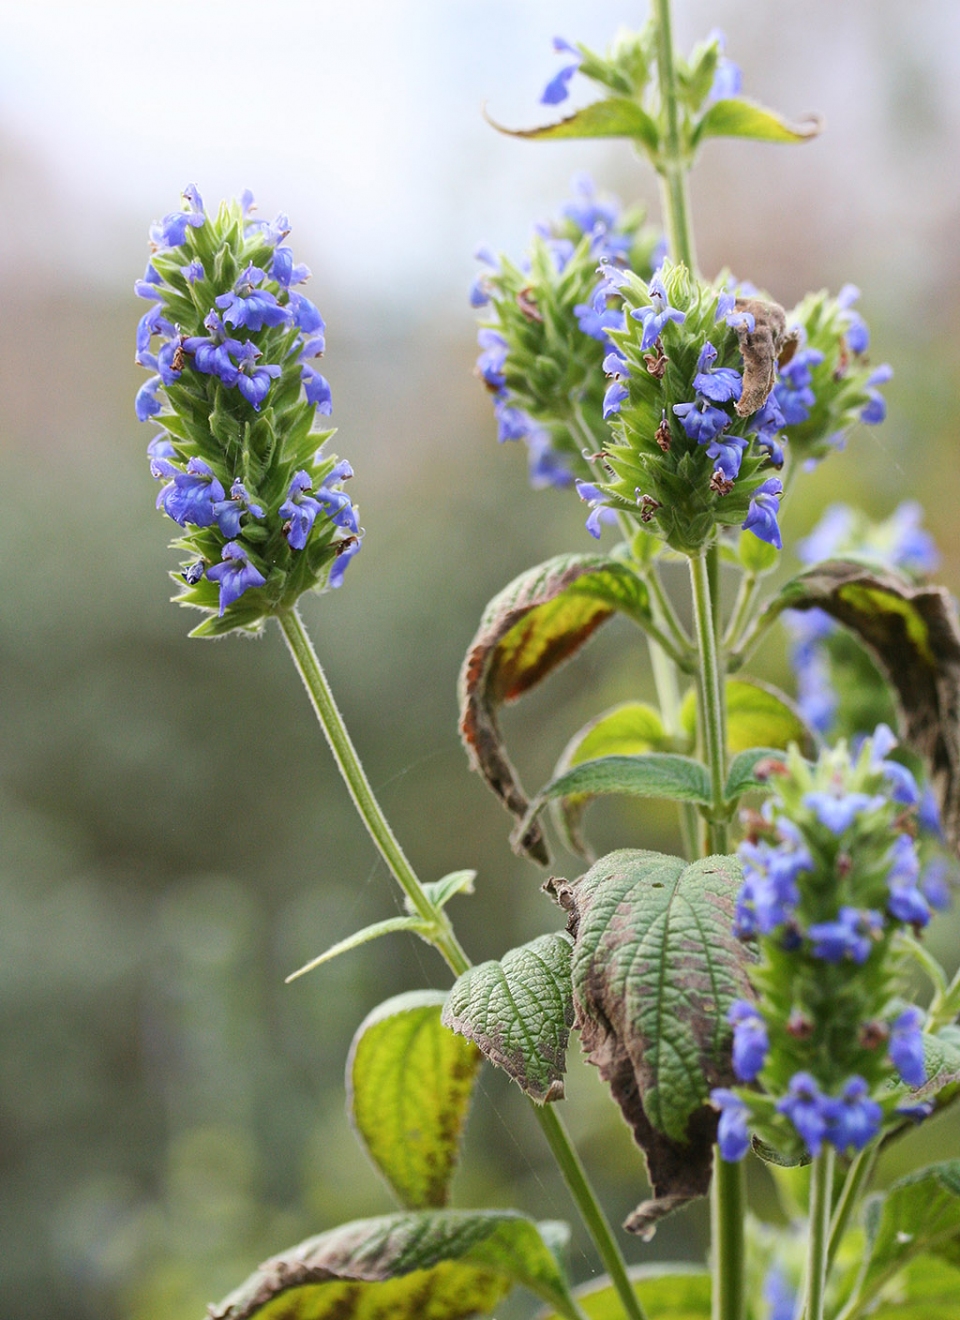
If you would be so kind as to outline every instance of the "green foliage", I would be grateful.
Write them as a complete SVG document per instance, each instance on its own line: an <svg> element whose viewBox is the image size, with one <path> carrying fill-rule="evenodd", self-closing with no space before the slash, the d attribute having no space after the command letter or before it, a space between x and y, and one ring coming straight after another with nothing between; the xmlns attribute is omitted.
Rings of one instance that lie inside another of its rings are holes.
<svg viewBox="0 0 960 1320"><path fill-rule="evenodd" d="M724 795L727 801L734 805L744 793L753 790L763 790L769 787L768 781L770 773L775 773L783 767L783 761L776 748L761 748L749 749L735 757L730 766L724 789Z"/></svg>
<svg viewBox="0 0 960 1320"><path fill-rule="evenodd" d="M286 978L289 982L345 953L388 934L404 931L416 934L429 941L435 927L431 923L413 916L397 916L370 925L338 942L323 953L310 961Z"/></svg>
<svg viewBox="0 0 960 1320"><path fill-rule="evenodd" d="M786 750L792 742L806 747L809 743L811 735L792 702L775 688L752 679L726 679L725 690L727 713L727 750L734 755L761 746ZM696 693L691 689L684 700L681 710L681 724L691 740L695 737L697 712Z"/></svg>
<svg viewBox="0 0 960 1320"><path fill-rule="evenodd" d="M626 702L607 711L587 723L569 742L555 767L554 779L583 762L613 755L632 755L662 749L669 741L659 712L644 702ZM555 820L567 845L573 851L588 857L589 851L580 829L583 813L590 800L590 794L571 794L553 802Z"/></svg>
<svg viewBox="0 0 960 1320"><path fill-rule="evenodd" d="M551 880L547 887L570 914L576 933L572 967L574 1003L582 1047L609 1085L647 1158L655 1199L635 1212L627 1227L643 1233L659 1218L692 1197L703 1194L709 1184L716 1114L706 1103L710 1088L731 1083L727 1013L733 1001L750 995L745 951L732 932L733 909L742 874L737 858L713 856L693 863L649 851L621 850L604 857L577 881Z"/></svg>
<svg viewBox="0 0 960 1320"><path fill-rule="evenodd" d="M502 959L484 962L460 976L447 997L442 1018L445 1026L474 1042L489 1060L507 1072L534 1101L552 1102L563 1098L566 1047L573 1019L572 990L570 977L571 939L564 933L549 933L506 953Z"/></svg>
<svg viewBox="0 0 960 1320"><path fill-rule="evenodd" d="M694 1267L667 1264L634 1268L629 1272L634 1290L648 1320L709 1320L711 1313L711 1280L708 1272ZM575 1299L588 1320L622 1320L623 1309L614 1286L605 1275L574 1291ZM543 1313L539 1320L558 1320L558 1312Z"/></svg>
<svg viewBox="0 0 960 1320"><path fill-rule="evenodd" d="M691 145L696 149L707 137L731 137L790 144L805 141L819 134L823 123L816 115L803 124L791 124L780 115L745 98L738 97L718 100L712 103L698 122L691 135Z"/></svg>
<svg viewBox="0 0 960 1320"><path fill-rule="evenodd" d="M210 1320L377 1320L388 1315L393 1320L460 1320L491 1309L516 1283L530 1289L569 1320L579 1319L556 1253L566 1239L566 1227L552 1222L538 1224L512 1211L429 1211L352 1222L307 1241L265 1262L242 1286L209 1311Z"/></svg>
<svg viewBox="0 0 960 1320"><path fill-rule="evenodd" d="M359 1138L402 1204L411 1210L446 1206L481 1054L475 1047L450 1032L440 1021L444 992L427 990L410 992L387 1000L366 1017L355 1035L346 1066L349 1111Z"/></svg>
<svg viewBox="0 0 960 1320"><path fill-rule="evenodd" d="M499 131L510 136L532 140L543 140L581 138L632 138L643 144L652 153L659 148L659 133L656 122L639 104L623 97L612 96L588 106L554 124L530 129L512 130L493 124Z"/></svg>
<svg viewBox="0 0 960 1320"><path fill-rule="evenodd" d="M471 762L505 806L520 819L529 805L505 748L496 717L499 705L517 699L580 649L591 635L618 611L640 623L650 619L648 591L641 579L623 560L603 555L565 555L556 557L518 576L488 604L461 668L459 683L460 731ZM520 841L521 849L545 865L548 857L541 829L535 822Z"/></svg>

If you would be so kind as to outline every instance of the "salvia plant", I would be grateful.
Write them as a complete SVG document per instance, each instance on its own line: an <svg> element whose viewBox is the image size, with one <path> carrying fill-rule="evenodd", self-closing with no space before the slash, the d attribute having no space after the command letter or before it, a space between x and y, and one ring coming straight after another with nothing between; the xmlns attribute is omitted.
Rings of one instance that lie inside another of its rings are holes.
<svg viewBox="0 0 960 1320"><path fill-rule="evenodd" d="M289 222L257 219L249 194L208 214L195 187L152 231L136 357L153 373L137 395L136 415L156 428L148 447L159 509L176 524L178 602L203 613L193 636L259 631L276 619L358 812L405 896L406 908L318 955L300 974L381 935L411 932L440 950L455 983L389 998L359 1026L346 1067L350 1110L358 1136L399 1201L398 1213L335 1227L270 1259L209 1313L213 1320L456 1317L488 1313L515 1284L539 1296L549 1316L766 1320L956 1315L960 1306L960 1158L919 1169L880 1192L871 1183L879 1152L960 1094L960 977L951 982L923 941L931 917L950 903L960 818L960 630L950 595L926 581L938 557L917 505L905 502L882 524L837 504L797 549L804 570L772 589L782 550L781 509L797 479L883 415L888 366L874 364L855 286L811 294L789 311L738 274L698 272L686 180L700 146L717 135L800 143L819 125L793 125L741 94L741 74L714 33L684 61L673 51L668 0L658 0L644 30L620 34L605 55L558 38L559 69L540 99L560 105L574 78L589 80L599 97L551 125L514 133L526 139L625 137L661 176L664 234L580 177L555 219L537 225L528 254L518 259L483 249L470 299L480 318L477 375L491 395L498 440L526 446L532 487L561 487L585 509L585 544L522 573L488 604L460 674L461 733L469 759L514 819L513 848L546 867L550 827L589 867L579 877L546 880L546 934L474 967L455 935L446 905L474 888L472 869L424 881L415 873L370 787L296 607L302 593L340 587L365 534L346 486L352 468L329 451L330 387L317 369L325 328L287 241ZM486 1058L523 1090L608 1274L574 1290L564 1263L565 1226L506 1210L449 1209L450 1184L478 1070ZM609 1088L645 1158L649 1191L623 1226L642 1241L696 1197L711 1196L710 1267L629 1267L559 1114L570 1029ZM498 722L499 708L537 685L618 613L634 623L648 650L659 701L603 710L568 741L551 780L529 797L511 761ZM630 846L595 858L583 828L589 801L606 793L662 798L678 810L683 857ZM782 617L797 677L795 700L743 672L752 651ZM745 1166L764 1160L785 1200L781 1227L753 1219L745 1200ZM665 590L662 565L687 564L688 603Z"/></svg>

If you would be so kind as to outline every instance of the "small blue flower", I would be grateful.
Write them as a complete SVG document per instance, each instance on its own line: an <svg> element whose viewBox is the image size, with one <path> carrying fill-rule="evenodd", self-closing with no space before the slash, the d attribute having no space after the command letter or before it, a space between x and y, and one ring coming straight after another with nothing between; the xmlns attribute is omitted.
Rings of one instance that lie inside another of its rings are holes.
<svg viewBox="0 0 960 1320"><path fill-rule="evenodd" d="M726 1019L734 1028L732 1058L735 1075L743 1082L750 1082L756 1079L763 1067L769 1048L769 1039L765 1023L755 1005L745 1000L737 1000L731 1005Z"/></svg>
<svg viewBox="0 0 960 1320"><path fill-rule="evenodd" d="M721 1156L726 1162L737 1162L744 1158L750 1146L750 1140L747 1128L748 1109L743 1100L734 1092L725 1088L713 1088L710 1093L711 1104L721 1112L718 1128L718 1144Z"/></svg>
<svg viewBox="0 0 960 1320"><path fill-rule="evenodd" d="M333 589L341 587L346 570L351 560L362 549L362 542L358 536L351 536L335 544L337 549L337 557L331 566L328 578L328 586Z"/></svg>
<svg viewBox="0 0 960 1320"><path fill-rule="evenodd" d="M205 272L202 262L198 259L194 259L188 264L180 268L181 272L190 284L192 285L205 279Z"/></svg>
<svg viewBox="0 0 960 1320"><path fill-rule="evenodd" d="M763 1282L763 1297L768 1306L767 1320L794 1320L797 1300L797 1294L788 1284L782 1271L778 1265L774 1265L768 1272Z"/></svg>
<svg viewBox="0 0 960 1320"><path fill-rule="evenodd" d="M950 880L955 870L943 856L937 856L930 859L922 870L919 883L921 891L930 908L936 911L943 911L950 907L951 899Z"/></svg>
<svg viewBox="0 0 960 1320"><path fill-rule="evenodd" d="M242 348L238 364L239 370L236 384L241 393L257 412L269 390L271 380L281 376L281 367L276 364L265 364L257 365L257 360L263 355L251 342L247 341Z"/></svg>
<svg viewBox="0 0 960 1320"><path fill-rule="evenodd" d="M143 279L135 281L134 288L136 296L150 300L162 300L164 295L160 286L163 284L161 277L152 264L148 262Z"/></svg>
<svg viewBox="0 0 960 1320"><path fill-rule="evenodd" d="M482 350L476 361L476 368L488 387L497 392L505 388L505 379L504 370L509 346L503 335L492 329L484 327L478 330L478 342Z"/></svg>
<svg viewBox="0 0 960 1320"><path fill-rule="evenodd" d="M778 550L783 547L777 519L779 508L779 497L783 491L782 482L777 478L768 478L756 490L750 500L747 518L741 526L743 530L750 530L760 539L772 545Z"/></svg>
<svg viewBox="0 0 960 1320"><path fill-rule="evenodd" d="M667 292L659 273L654 273L648 285L648 292L652 305L639 308L631 312L631 317L639 321L644 326L639 350L643 352L653 346L667 323L671 321L681 324L686 320L686 313L670 306Z"/></svg>
<svg viewBox="0 0 960 1320"><path fill-rule="evenodd" d="M893 540L890 550L890 562L896 567L917 575L924 575L936 570L940 562L940 556L932 536L920 527L923 514L922 506L916 501L904 501L897 507L888 524Z"/></svg>
<svg viewBox="0 0 960 1320"><path fill-rule="evenodd" d="M142 385L135 398L135 412L138 420L142 422L161 412L162 404L156 397L157 390L161 387L162 381L160 375L155 375Z"/></svg>
<svg viewBox="0 0 960 1320"><path fill-rule="evenodd" d="M563 488L569 487L574 481L574 476L569 467L569 458L555 449L549 432L546 428L534 424L525 438L528 450L528 470L531 486L535 489L543 489L548 487Z"/></svg>
<svg viewBox="0 0 960 1320"><path fill-rule="evenodd" d="M917 806L920 800L920 793L914 777L908 768L897 762L885 759L888 752L897 745L897 739L888 726L882 723L876 729L872 739L871 768L883 773L891 787L891 796L894 801L906 806Z"/></svg>
<svg viewBox="0 0 960 1320"><path fill-rule="evenodd" d="M224 488L211 469L202 459L190 458L185 472L178 470L165 460L158 460L151 466L155 476L172 476L172 481L159 492L157 506L182 527L188 524L199 527L212 526L217 520L216 506L225 500Z"/></svg>
<svg viewBox="0 0 960 1320"><path fill-rule="evenodd" d="M294 291L289 294L289 307L293 322L305 335L323 337L325 330L325 323L319 310L311 300L304 295Z"/></svg>
<svg viewBox="0 0 960 1320"><path fill-rule="evenodd" d="M615 525L617 521L616 512L605 504L606 497L596 486L578 479L575 484L580 498L589 504L591 511L585 525L590 535L596 539L601 536L601 523Z"/></svg>
<svg viewBox="0 0 960 1320"><path fill-rule="evenodd" d="M889 1056L905 1083L914 1087L922 1086L927 1078L923 1046L923 1015L917 1007L911 1006L902 1012L892 1023L888 1048Z"/></svg>
<svg viewBox="0 0 960 1320"><path fill-rule="evenodd" d="M716 439L731 423L731 418L725 411L704 400L673 405L673 412L679 419L686 435L700 444L707 444Z"/></svg>
<svg viewBox="0 0 960 1320"><path fill-rule="evenodd" d="M288 308L281 306L273 294L258 287L266 277L266 272L250 264L237 279L233 291L216 297L215 303L223 313L223 322L238 327L243 327L255 332L260 331L264 326L273 327L289 323L290 317Z"/></svg>
<svg viewBox="0 0 960 1320"><path fill-rule="evenodd" d="M295 263L292 249L286 246L277 246L275 250L268 272L271 278L285 288L302 283L309 279L311 275L310 269L305 265Z"/></svg>
<svg viewBox="0 0 960 1320"><path fill-rule="evenodd" d="M184 353L192 356L195 369L204 374L215 375L226 385L231 387L237 384L239 372L235 359L239 359L244 349L242 342L229 336L223 323L216 312L211 311L202 323L209 332L209 336L191 336L185 339L182 346Z"/></svg>
<svg viewBox="0 0 960 1320"><path fill-rule="evenodd" d="M171 459L177 455L169 434L165 431L161 431L152 438L147 447L147 455L151 460L164 459Z"/></svg>
<svg viewBox="0 0 960 1320"><path fill-rule="evenodd" d="M859 415L861 421L868 425L875 425L880 423L886 418L886 402L876 387L885 383L893 377L893 368L888 364L883 364L875 369L867 379L865 386L869 401L862 409Z"/></svg>
<svg viewBox="0 0 960 1320"><path fill-rule="evenodd" d="M813 870L813 860L799 835L795 838L787 836L777 845L764 841L756 843L744 839L737 850L744 867L744 882L738 896L734 928L736 934L742 938L758 933L768 935L788 921L800 898L797 879L803 872Z"/></svg>
<svg viewBox="0 0 960 1320"><path fill-rule="evenodd" d="M249 561L246 550L236 541L228 541L222 551L222 563L207 568L206 575L208 579L219 582L219 613L222 618L226 609L250 588L264 585L267 579Z"/></svg>
<svg viewBox="0 0 960 1320"><path fill-rule="evenodd" d="M190 184L184 191L183 196L188 206L187 211L182 210L168 214L158 223L150 227L150 238L158 249L173 248L180 246L185 240L188 227L199 228L205 223L205 218L202 200L195 186Z"/></svg>
<svg viewBox="0 0 960 1320"><path fill-rule="evenodd" d="M725 35L720 29L713 29L707 40L716 41L719 48L719 58L714 78L705 104L710 105L717 100L738 97L742 88L742 73L739 67L724 54L726 40Z"/></svg>
<svg viewBox="0 0 960 1320"><path fill-rule="evenodd" d="M842 287L837 296L836 302L843 312L841 319L845 326L845 337L850 350L857 355L861 355L867 351L870 339L868 327L860 314L852 309L853 304L860 298L860 289L849 283Z"/></svg>
<svg viewBox="0 0 960 1320"><path fill-rule="evenodd" d="M315 406L321 414L329 416L332 412L332 394L330 385L326 378L307 365L302 365L301 376L307 402Z"/></svg>
<svg viewBox="0 0 960 1320"><path fill-rule="evenodd" d="M816 923L808 927L807 935L813 943L812 956L837 965L848 957L857 965L863 965L872 950L875 935L882 931L883 921L881 914L875 911L862 911L852 907L845 906L840 908L837 918L833 921Z"/></svg>
<svg viewBox="0 0 960 1320"><path fill-rule="evenodd" d="M886 878L890 895L886 908L896 919L915 926L925 926L930 920L930 907L919 887L920 864L914 840L907 835L902 834L897 837L887 857L892 866Z"/></svg>
<svg viewBox="0 0 960 1320"><path fill-rule="evenodd" d="M591 177L585 173L576 174L571 183L571 190L575 195L573 200L563 204L562 214L574 223L585 234L593 234L599 226L606 230L610 230L616 225L621 209L621 203L615 198L605 199L601 198Z"/></svg>
<svg viewBox="0 0 960 1320"><path fill-rule="evenodd" d="M708 341L703 346L699 355L693 386L698 393L714 403L722 403L739 399L742 391L742 378L740 373L730 368L714 368L712 364L717 356L717 349Z"/></svg>
<svg viewBox="0 0 960 1320"><path fill-rule="evenodd" d="M525 411L510 404L505 396L496 399L494 406L494 413L498 427L498 440L501 443L526 439L534 425L533 421Z"/></svg>
<svg viewBox="0 0 960 1320"><path fill-rule="evenodd" d="M286 501L278 508L279 516L287 522L285 530L288 542L293 549L300 550L304 548L315 521L321 510L320 504L311 494L313 483L310 474L301 469L293 477L290 484Z"/></svg>
<svg viewBox="0 0 960 1320"><path fill-rule="evenodd" d="M719 470L728 481L734 481L739 473L743 454L749 443L745 438L735 435L727 435L712 441L707 447L707 455L714 460L715 470Z"/></svg>
<svg viewBox="0 0 960 1320"><path fill-rule="evenodd" d="M559 104L569 96L569 82L580 67L583 57L582 53L574 46L561 37L555 37L553 41L553 48L557 53L565 52L574 56L573 62L563 67L548 83L540 98L540 103L550 105Z"/></svg>
<svg viewBox="0 0 960 1320"><path fill-rule="evenodd" d="M603 267L604 275L591 295L588 303L576 304L573 309L581 332L598 341L612 347L608 335L609 330L623 328L625 323L624 312L621 306L610 306L608 299L619 296L619 288L608 278L609 267Z"/></svg>
<svg viewBox="0 0 960 1320"><path fill-rule="evenodd" d="M605 356L602 366L605 374L613 379L605 393L602 408L602 415L605 420L619 413L622 403L629 398L629 389L622 382L630 376L629 366L619 353L612 351Z"/></svg>
<svg viewBox="0 0 960 1320"><path fill-rule="evenodd" d="M776 1109L788 1118L807 1147L812 1156L818 1155L825 1137L836 1116L837 1103L822 1093L816 1081L808 1072L798 1072L791 1078L787 1095L776 1103Z"/></svg>
<svg viewBox="0 0 960 1320"><path fill-rule="evenodd" d="M827 791L815 791L804 794L802 801L804 806L813 812L819 822L834 834L839 836L849 829L860 814L874 811L885 805L886 799L879 795L871 796L861 792L846 792L838 785Z"/></svg>
<svg viewBox="0 0 960 1320"><path fill-rule="evenodd" d="M839 1098L832 1102L834 1107L827 1139L843 1154L850 1150L861 1151L879 1132L882 1116L881 1106L870 1098L868 1085L864 1078L855 1075L847 1081Z"/></svg>
<svg viewBox="0 0 960 1320"><path fill-rule="evenodd" d="M774 388L774 395L787 425L801 424L809 418L809 409L817 402L811 388L812 382L810 367L823 362L824 354L818 350L807 348L796 352L790 362L779 370L780 378Z"/></svg>

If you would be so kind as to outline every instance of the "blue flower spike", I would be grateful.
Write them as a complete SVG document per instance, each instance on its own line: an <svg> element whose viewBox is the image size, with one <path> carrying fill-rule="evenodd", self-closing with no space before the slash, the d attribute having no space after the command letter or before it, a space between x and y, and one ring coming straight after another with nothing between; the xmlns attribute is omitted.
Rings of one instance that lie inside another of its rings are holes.
<svg viewBox="0 0 960 1320"><path fill-rule="evenodd" d="M151 260L135 291L151 303L136 329L136 360L153 373L137 394L134 410L141 421L157 420L162 428L147 446L152 475L162 483L156 506L179 526L175 548L192 556L175 575L181 589L175 600L205 614L193 636L215 636L231 630L260 631L267 616L289 610L303 591L340 586L347 566L362 546L362 534L356 509L341 487L353 471L323 450L333 432L317 429L317 419L333 411L330 383L310 363L325 351L325 325L317 305L301 290L310 270L297 262L286 240L291 228L284 214L271 221L252 218L252 196L222 206L214 218L206 214L198 190L186 188L183 208L166 216L151 229Z"/></svg>

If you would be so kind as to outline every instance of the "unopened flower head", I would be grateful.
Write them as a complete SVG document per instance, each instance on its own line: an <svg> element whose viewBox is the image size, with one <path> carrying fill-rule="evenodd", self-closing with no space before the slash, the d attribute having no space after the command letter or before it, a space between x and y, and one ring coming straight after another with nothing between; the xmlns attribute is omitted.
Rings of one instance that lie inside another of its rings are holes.
<svg viewBox="0 0 960 1320"><path fill-rule="evenodd" d="M196 187L184 191L184 206L151 227L151 257L135 292L150 303L137 328L136 361L153 373L136 395L137 418L160 426L148 445L152 476L162 484L156 505L183 530L173 544L184 556L177 601L207 614L193 635L214 635L237 628L256 631L268 615L287 610L305 590L340 585L346 565L360 547L362 535L355 508L341 487L353 470L321 452L332 431L314 430L317 415L331 413L330 384L309 362L324 352L324 324L319 310L300 288L310 275L285 243L290 227L285 215L270 223L253 218L252 196L221 205L216 216L207 215Z"/></svg>
<svg viewBox="0 0 960 1320"><path fill-rule="evenodd" d="M739 848L744 878L736 913L734 933L758 947L759 959L751 971L756 1000L738 1000L731 1009L733 1073L742 1086L712 1094L720 1115L720 1153L728 1160L742 1157L751 1132L792 1159L816 1154L827 1144L848 1155L858 1151L885 1128L901 1121L909 1092L926 1083L923 1012L898 998L901 958L897 932L919 933L930 918L915 837L920 797L912 781L892 772L890 755L897 742L889 728L881 725L853 757L842 743L811 766L793 749L761 814L749 816L750 833Z"/></svg>

